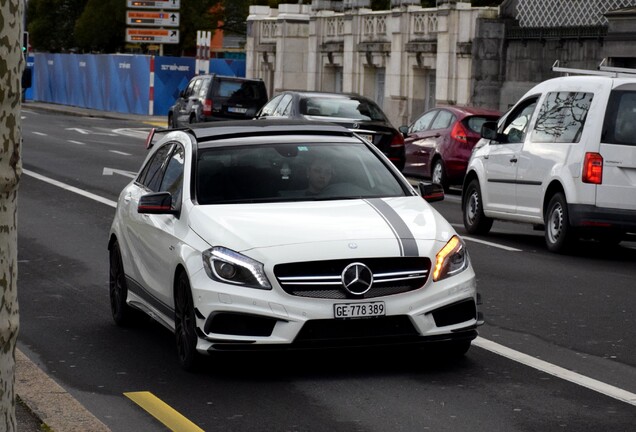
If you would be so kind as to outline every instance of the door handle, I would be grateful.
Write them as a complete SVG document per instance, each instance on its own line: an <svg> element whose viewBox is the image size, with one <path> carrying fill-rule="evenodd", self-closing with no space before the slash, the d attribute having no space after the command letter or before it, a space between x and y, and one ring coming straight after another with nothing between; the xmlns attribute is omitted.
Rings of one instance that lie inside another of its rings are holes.
<svg viewBox="0 0 636 432"><path fill-rule="evenodd" d="M130 194L125 195L124 197L124 201L129 202L132 198L132 194L128 193Z"/></svg>

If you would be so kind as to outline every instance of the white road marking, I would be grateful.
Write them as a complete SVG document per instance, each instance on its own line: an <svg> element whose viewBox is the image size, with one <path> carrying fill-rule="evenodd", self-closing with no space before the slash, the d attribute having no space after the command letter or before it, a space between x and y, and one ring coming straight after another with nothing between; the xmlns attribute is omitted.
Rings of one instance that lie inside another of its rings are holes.
<svg viewBox="0 0 636 432"><path fill-rule="evenodd" d="M124 152L115 150L109 150L109 152L121 155L127 156L131 156L131 154L129 153Z"/></svg>
<svg viewBox="0 0 636 432"><path fill-rule="evenodd" d="M116 129L112 130L117 134L136 138L144 139L148 136L149 130L148 128L132 129L134 128L121 128L120 129Z"/></svg>
<svg viewBox="0 0 636 432"><path fill-rule="evenodd" d="M481 337L477 337L473 342L473 345L527 366L597 392L620 401L636 406L636 394L630 392L563 368L506 347L497 343ZM23 170L24 173L40 180L116 208L116 202L112 201L91 193L49 178L28 170ZM507 248L500 245L492 245L498 247Z"/></svg>
<svg viewBox="0 0 636 432"><path fill-rule="evenodd" d="M509 251L516 252L522 252L523 250L491 242L483 240L472 238L473 237L462 236L463 239L474 242L487 245L493 247L498 248ZM456 224L451 224L452 226L457 227L464 227L463 224L458 224L454 223Z"/></svg>
<svg viewBox="0 0 636 432"><path fill-rule="evenodd" d="M68 140L69 143L80 145L85 145L85 143L73 140Z"/></svg>
<svg viewBox="0 0 636 432"><path fill-rule="evenodd" d="M90 134L90 131L84 129L78 128L66 128L66 130L73 131L75 131L81 134Z"/></svg>
<svg viewBox="0 0 636 432"><path fill-rule="evenodd" d="M131 178L135 178L137 174L138 173L134 172L123 170L114 169L106 167L104 167L103 171L103 175L109 175L118 174L127 177Z"/></svg>
<svg viewBox="0 0 636 432"><path fill-rule="evenodd" d="M35 178L66 190L94 200L112 207L116 208L117 204L116 202L102 197L67 184L58 181L36 173L29 170L23 170L23 173L30 176Z"/></svg>
<svg viewBox="0 0 636 432"><path fill-rule="evenodd" d="M39 132L34 132L36 131L32 132L33 134L41 136L47 136L47 134Z"/></svg>
<svg viewBox="0 0 636 432"><path fill-rule="evenodd" d="M502 249L507 251L516 252L521 252L524 250L516 248L502 245L495 243L482 240L464 236L462 236L463 239L474 242L487 245L493 247Z"/></svg>
<svg viewBox="0 0 636 432"><path fill-rule="evenodd" d="M552 375L618 400L636 406L636 394L585 376L528 355L516 351L494 342L478 336L473 342L473 345L520 363L538 370Z"/></svg>

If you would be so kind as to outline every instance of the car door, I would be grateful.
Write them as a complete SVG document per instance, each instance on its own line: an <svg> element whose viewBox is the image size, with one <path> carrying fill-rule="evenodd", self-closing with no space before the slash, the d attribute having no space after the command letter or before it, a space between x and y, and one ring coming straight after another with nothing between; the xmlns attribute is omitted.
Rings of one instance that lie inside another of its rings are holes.
<svg viewBox="0 0 636 432"><path fill-rule="evenodd" d="M406 174L421 176L427 175L430 170L426 170L426 156L428 153L423 148L427 143L424 138L433 120L440 110L434 109L425 113L416 120L409 128L406 136L404 140L405 148L405 165L403 172Z"/></svg>
<svg viewBox="0 0 636 432"><path fill-rule="evenodd" d="M140 198L144 195L149 193L166 191L171 193L173 198L173 208L181 209L185 154L183 146L178 143L168 143L158 150L153 160L149 162L149 168L136 194L131 195L130 204L132 213L127 227L130 238L134 240L129 246L134 252L138 277L138 283L151 294L150 301L154 298L163 304L172 307L172 284L174 268L179 240L176 234L179 222L179 218L174 215L156 214L141 214L136 211Z"/></svg>
<svg viewBox="0 0 636 432"><path fill-rule="evenodd" d="M483 161L486 185L482 186L482 194L484 202L484 210L509 214L516 213L517 204L516 199L516 184L519 155L526 139L528 129L537 105L538 96L533 96L520 102L503 120L498 129L500 140L491 140L488 145L488 151Z"/></svg>
<svg viewBox="0 0 636 432"><path fill-rule="evenodd" d="M182 93L178 101L175 111L179 125L187 124L189 122L190 106L189 102L194 90L195 83L199 81L199 77L191 80L186 88Z"/></svg>
<svg viewBox="0 0 636 432"><path fill-rule="evenodd" d="M630 83L616 88L611 93L604 121L603 134L601 138L600 151L603 158L603 164L602 183L597 185L596 206L601 207L635 211L636 207L636 84Z"/></svg>

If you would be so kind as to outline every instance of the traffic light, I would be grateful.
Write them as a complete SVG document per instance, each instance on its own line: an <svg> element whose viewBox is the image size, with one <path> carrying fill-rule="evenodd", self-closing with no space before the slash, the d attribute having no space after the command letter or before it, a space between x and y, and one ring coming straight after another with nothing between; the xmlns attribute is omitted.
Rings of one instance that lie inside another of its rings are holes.
<svg viewBox="0 0 636 432"><path fill-rule="evenodd" d="M26 59L27 56L28 58L29 40L29 32L24 30L23 35L22 48L22 52Z"/></svg>

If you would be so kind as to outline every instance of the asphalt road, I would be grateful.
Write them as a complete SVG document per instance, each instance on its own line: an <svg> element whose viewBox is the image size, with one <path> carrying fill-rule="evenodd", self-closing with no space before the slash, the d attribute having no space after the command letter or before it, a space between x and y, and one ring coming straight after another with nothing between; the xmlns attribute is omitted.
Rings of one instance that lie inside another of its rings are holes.
<svg viewBox="0 0 636 432"><path fill-rule="evenodd" d="M25 108L23 112L23 175L19 194L19 294L21 321L18 348L112 431L157 431L169 429L125 394L147 391L174 409L196 428L171 430L242 431L466 431L485 430L520 431L631 431L636 423L636 298L633 294L636 278L636 242L625 242L615 248L601 249L595 244L584 244L570 257L546 252L541 234L525 226L495 222L491 235L466 239L478 280L486 322L466 359L448 364L437 359L434 352L413 353L388 351L227 355L208 361L206 370L196 375L178 369L172 334L148 319L129 330L114 326L109 312L107 237L118 193L145 157L144 134L149 126L138 121L67 116ZM435 206L463 234L458 194L451 194Z"/></svg>

